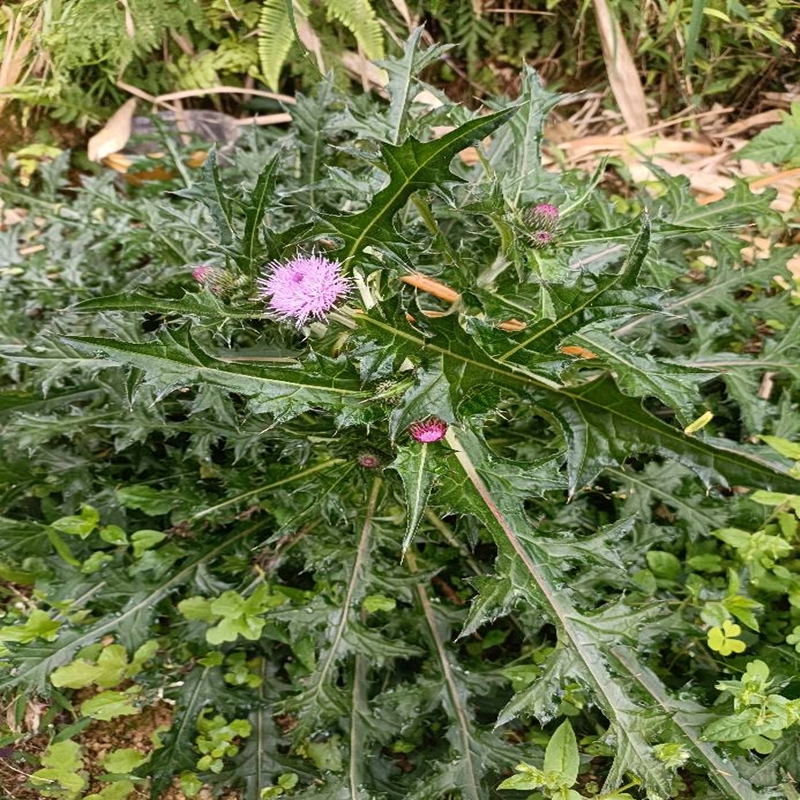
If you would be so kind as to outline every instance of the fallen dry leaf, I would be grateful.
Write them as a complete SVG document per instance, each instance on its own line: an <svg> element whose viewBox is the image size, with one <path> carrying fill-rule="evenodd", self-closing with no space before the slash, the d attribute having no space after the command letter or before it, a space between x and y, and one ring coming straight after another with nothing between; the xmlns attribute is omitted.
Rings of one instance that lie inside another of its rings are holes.
<svg viewBox="0 0 800 800"><path fill-rule="evenodd" d="M649 127L645 96L638 72L629 49L625 41L619 24L605 0L593 0L594 9L601 41L602 49L610 86L626 124L631 133Z"/></svg>
<svg viewBox="0 0 800 800"><path fill-rule="evenodd" d="M120 151L125 147L131 135L132 121L137 102L136 98L131 98L116 111L101 130L88 141L88 157L91 161L99 162L105 157Z"/></svg>

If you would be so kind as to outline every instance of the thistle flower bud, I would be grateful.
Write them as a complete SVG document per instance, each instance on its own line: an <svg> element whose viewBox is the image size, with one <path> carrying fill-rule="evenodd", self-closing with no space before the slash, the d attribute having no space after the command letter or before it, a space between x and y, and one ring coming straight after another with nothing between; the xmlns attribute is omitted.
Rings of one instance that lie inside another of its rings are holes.
<svg viewBox="0 0 800 800"><path fill-rule="evenodd" d="M408 428L408 432L417 442L424 443L431 443L441 440L446 434L448 427L447 423L437 417L429 417L428 419L412 423Z"/></svg>
<svg viewBox="0 0 800 800"><path fill-rule="evenodd" d="M236 287L238 280L235 275L226 270L206 265L200 265L192 270L192 276L198 283L207 288L215 294L221 295L231 291Z"/></svg>
<svg viewBox="0 0 800 800"><path fill-rule="evenodd" d="M547 203L540 203L528 209L525 214L525 222L533 231L547 231L552 233L555 230L559 220L559 209L554 205Z"/></svg>
<svg viewBox="0 0 800 800"><path fill-rule="evenodd" d="M195 281L196 281L202 285L206 285L218 270L208 265L199 265L193 269L191 274Z"/></svg>
<svg viewBox="0 0 800 800"><path fill-rule="evenodd" d="M557 207L548 203L542 203L531 207L525 212L524 219L530 230L529 237L533 248L542 248L548 245L553 241L559 218L559 211Z"/></svg>

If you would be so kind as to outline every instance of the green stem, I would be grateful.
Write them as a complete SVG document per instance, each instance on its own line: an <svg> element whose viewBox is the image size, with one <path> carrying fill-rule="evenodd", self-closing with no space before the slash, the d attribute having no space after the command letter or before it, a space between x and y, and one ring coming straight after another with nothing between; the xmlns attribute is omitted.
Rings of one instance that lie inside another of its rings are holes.
<svg viewBox="0 0 800 800"><path fill-rule="evenodd" d="M449 261L453 264L457 263L458 259L449 242L445 236L433 214L429 205L425 199L418 194L416 194L412 197L412 201L429 231L433 234L437 241L444 251Z"/></svg>
<svg viewBox="0 0 800 800"><path fill-rule="evenodd" d="M188 518L191 521L201 518L221 509L245 499L275 488L291 483L295 481L345 462L344 458L332 458L325 462L314 466L283 479L271 483L243 493L197 513Z"/></svg>

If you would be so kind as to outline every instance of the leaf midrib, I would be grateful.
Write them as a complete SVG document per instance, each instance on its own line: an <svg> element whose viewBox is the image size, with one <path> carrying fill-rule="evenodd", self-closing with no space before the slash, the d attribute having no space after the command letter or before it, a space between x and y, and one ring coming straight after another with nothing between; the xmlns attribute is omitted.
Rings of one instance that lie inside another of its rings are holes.
<svg viewBox="0 0 800 800"><path fill-rule="evenodd" d="M219 381L224 378L237 377L248 379L268 384L277 384L300 389L313 389L346 396L364 396L365 392L355 389L347 389L329 384L305 383L255 375L234 370L227 370L207 366L199 362L172 359L149 352L143 352L137 348L150 346L133 343L118 343L110 344L106 340L87 337L62 337L62 340L80 349L86 349L87 344L110 353L130 353L148 358L166 365L171 365L173 373L176 365L194 370L199 374L214 375ZM122 344L129 344L131 349L118 346ZM164 347L164 345L154 345L158 347Z"/></svg>
<svg viewBox="0 0 800 800"><path fill-rule="evenodd" d="M605 711L616 725L619 735L625 737L634 747L630 734L616 717L616 705L606 691L606 686L612 681L606 670L600 668L589 659L584 652L585 644L574 626L570 615L579 613L574 607L558 598L550 584L530 558L504 514L495 503L477 468L459 442L451 427L445 436L467 478L495 520L509 544L534 581L571 645L573 650L592 679L596 691L604 699Z"/></svg>

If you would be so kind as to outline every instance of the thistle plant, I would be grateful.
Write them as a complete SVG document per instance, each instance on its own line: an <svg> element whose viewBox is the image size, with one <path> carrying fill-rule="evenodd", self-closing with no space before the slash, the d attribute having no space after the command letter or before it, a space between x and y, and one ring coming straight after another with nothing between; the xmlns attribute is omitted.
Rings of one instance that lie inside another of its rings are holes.
<svg viewBox="0 0 800 800"><path fill-rule="evenodd" d="M766 797L799 770L791 738L795 718L798 486L795 454L798 324L787 246L744 268L740 233L757 221L779 229L768 202L739 184L719 203L700 205L682 180L665 177L660 193L610 199L583 174L555 175L541 167L542 123L558 100L526 69L519 100L498 100L481 113L416 105L420 74L443 50L422 50L417 30L400 59L386 62L389 100L351 102L327 85L298 103L286 134L267 133L223 171L211 154L200 177L155 203L144 194L120 197L98 178L64 201L56 164L39 201L52 210L52 239L69 224L61 258L69 266L82 245L83 275L64 267L57 315L50 288L54 252L36 256L23 274L4 273L6 378L19 385L5 397L2 579L31 588L25 603L9 603L0 631L1 688L10 693L68 697L80 722L66 731L71 774L86 767L82 743L97 721L137 715L167 697L172 718L157 747L99 779L159 797L177 779L189 796L205 783L239 789L244 798L513 798L514 789L570 798ZM756 703L732 705L730 685L756 662L767 664L770 684ZM214 264L237 276L232 292L205 291L190 275L196 264ZM482 158L470 166L458 154L478 142ZM118 261L105 247L110 236L125 237ZM555 236L538 250L531 227ZM34 296L44 319L27 314ZM760 390L767 371L775 391Z"/></svg>

